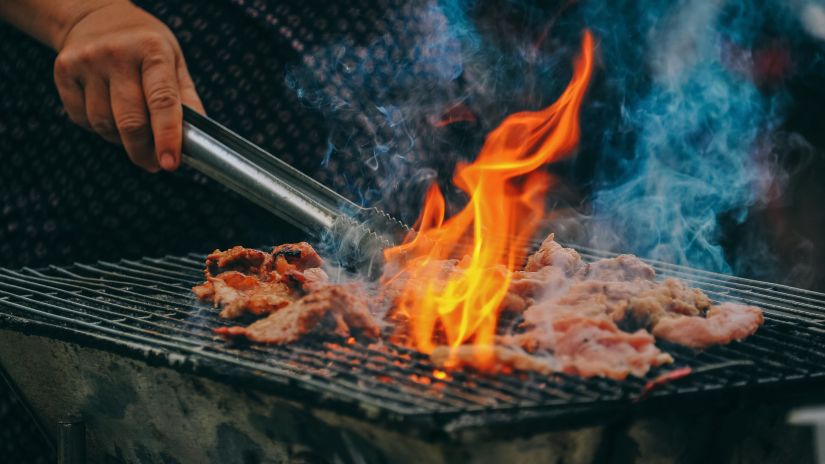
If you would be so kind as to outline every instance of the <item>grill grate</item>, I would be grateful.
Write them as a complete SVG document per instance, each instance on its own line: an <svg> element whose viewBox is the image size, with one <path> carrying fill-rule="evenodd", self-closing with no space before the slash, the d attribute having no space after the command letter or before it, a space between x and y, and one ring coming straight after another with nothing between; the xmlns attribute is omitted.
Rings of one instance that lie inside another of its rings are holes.
<svg viewBox="0 0 825 464"><path fill-rule="evenodd" d="M321 404L337 410L401 425L436 427L449 431L471 426L522 423L535 419L572 419L626 410L638 400L646 382L666 371L685 366L696 368L727 363L727 367L688 377L653 390L648 401L667 401L692 395L741 391L758 387L782 387L825 380L825 294L780 285L721 275L658 262L650 262L660 275L676 276L707 292L715 300L737 300L763 307L767 323L747 341L697 352L684 347L660 343L675 359L675 364L651 371L647 378L630 378L622 382L605 379L584 379L561 374L548 377L535 374L489 377L470 372L450 372L446 379L436 378L428 359L415 351L396 346L331 343L315 339L289 346L229 345L210 331L215 327L232 323L218 318L216 309L195 301L189 289L201 280L203 257L197 254L180 257L150 258L42 269L0 270L0 324L113 349L127 355L147 358L173 366ZM579 249L583 257L590 260L614 255L590 249Z"/></svg>

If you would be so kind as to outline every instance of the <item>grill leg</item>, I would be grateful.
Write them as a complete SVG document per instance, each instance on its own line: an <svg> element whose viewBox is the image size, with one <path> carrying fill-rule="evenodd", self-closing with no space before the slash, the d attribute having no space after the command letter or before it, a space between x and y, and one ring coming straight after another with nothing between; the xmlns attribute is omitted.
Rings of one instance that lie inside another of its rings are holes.
<svg viewBox="0 0 825 464"><path fill-rule="evenodd" d="M82 419L78 417L72 416L58 421L58 464L85 464L86 460L85 451L85 425Z"/></svg>
<svg viewBox="0 0 825 464"><path fill-rule="evenodd" d="M825 464L825 424L819 424L814 427L815 431L815 439L816 457L818 464Z"/></svg>
<svg viewBox="0 0 825 464"><path fill-rule="evenodd" d="M789 424L808 426L813 427L814 437L814 446L817 464L825 464L825 406L819 405L815 406L802 407L791 412L788 419Z"/></svg>

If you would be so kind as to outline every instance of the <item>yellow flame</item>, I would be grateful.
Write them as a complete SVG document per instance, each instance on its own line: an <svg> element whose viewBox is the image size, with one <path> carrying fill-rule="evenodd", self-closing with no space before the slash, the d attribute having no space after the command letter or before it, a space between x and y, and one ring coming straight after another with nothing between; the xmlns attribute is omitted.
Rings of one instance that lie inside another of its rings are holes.
<svg viewBox="0 0 825 464"><path fill-rule="evenodd" d="M582 52L575 62L571 82L556 102L541 111L515 113L508 117L488 135L475 162L457 167L453 182L469 196L469 202L460 212L445 220L445 201L436 184L428 190L422 211L416 226L418 232L403 244L385 251L386 262L397 264L406 279L398 301L399 310L409 315L412 341L418 350L429 354L442 340L433 340L443 333L443 342L454 348L469 342L477 344L478 366L490 365L492 353L482 348L493 345L500 306L509 288L511 271L524 260L524 244L534 233L544 213L544 196L552 183L552 177L537 169L546 164L560 160L572 153L580 139L579 112L592 71L593 61L593 37L585 30L582 42ZM452 258L462 259L453 269L445 268L445 261Z"/></svg>

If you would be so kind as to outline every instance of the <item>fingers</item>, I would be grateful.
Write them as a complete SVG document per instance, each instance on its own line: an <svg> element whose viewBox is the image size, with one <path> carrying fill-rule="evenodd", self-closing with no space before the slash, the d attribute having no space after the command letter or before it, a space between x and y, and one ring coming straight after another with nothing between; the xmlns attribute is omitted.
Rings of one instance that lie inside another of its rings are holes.
<svg viewBox="0 0 825 464"><path fill-rule="evenodd" d="M115 126L109 92L109 87L108 82L98 77L94 77L87 82L84 88L86 117L92 130L108 141L114 143L120 143L119 135Z"/></svg>
<svg viewBox="0 0 825 464"><path fill-rule="evenodd" d="M77 79L71 62L59 56L55 62L54 71L54 76L57 89L60 97L64 104L64 107L70 120L76 124L87 129L91 128L86 115L84 91L80 83Z"/></svg>
<svg viewBox="0 0 825 464"><path fill-rule="evenodd" d="M177 73L181 96L182 103L188 106L201 114L206 114L202 103L198 95L193 81L190 75L184 59L180 56L177 62Z"/></svg>
<svg viewBox="0 0 825 464"><path fill-rule="evenodd" d="M135 69L134 73L123 72L113 75L110 84L111 103L115 124L122 143L132 161L139 166L150 172L156 172L161 169L153 148L149 116L144 98L143 90L140 84L140 77Z"/></svg>
<svg viewBox="0 0 825 464"><path fill-rule="evenodd" d="M182 124L182 114L181 97L175 63L176 59L172 49L164 52L152 54L144 59L142 67L142 78L143 90L150 116L151 126L158 164L164 169L170 171L178 167L181 156Z"/></svg>
<svg viewBox="0 0 825 464"><path fill-rule="evenodd" d="M69 118L78 125L94 131L108 141L121 142L134 163L151 172L176 169L181 162L183 103L203 114L204 110L178 45L171 33L145 30L138 38L131 37L127 41L119 30L109 32L110 41L95 36L87 37L82 35L62 49L55 63L54 78Z"/></svg>

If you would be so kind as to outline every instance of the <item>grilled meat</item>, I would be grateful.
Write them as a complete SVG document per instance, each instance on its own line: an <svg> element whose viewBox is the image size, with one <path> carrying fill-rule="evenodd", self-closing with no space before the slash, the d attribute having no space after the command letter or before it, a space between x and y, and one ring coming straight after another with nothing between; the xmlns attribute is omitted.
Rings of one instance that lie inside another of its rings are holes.
<svg viewBox="0 0 825 464"><path fill-rule="evenodd" d="M607 316L626 330L648 329L654 325L663 317L674 315L698 316L710 307L710 300L699 290L688 288L679 280L668 278L661 282L642 280L620 281L586 280L568 282L566 288L527 309L524 313L525 321L536 323L554 312L571 310L581 315L596 316Z"/></svg>
<svg viewBox="0 0 825 464"><path fill-rule="evenodd" d="M543 242L535 253L529 256L524 267L524 271L534 272L550 266L563 270L567 276L572 275L580 269L584 265L580 256L575 250L561 246L555 240L554 234L550 234Z"/></svg>
<svg viewBox="0 0 825 464"><path fill-rule="evenodd" d="M630 375L643 376L651 367L673 362L671 356L655 347L653 335L643 330L630 333L619 330L609 319L582 317L572 314L556 319L546 332L535 331L511 337L505 345L488 346L464 345L454 349L439 346L430 356L436 365L448 367L468 366L497 373L515 370L532 371L547 374L554 372L562 372L587 378L597 376L621 380ZM485 356L493 358L491 364L483 362L488 360ZM513 343L520 344L521 350Z"/></svg>
<svg viewBox="0 0 825 464"><path fill-rule="evenodd" d="M622 331L611 321L605 318L584 317L572 314L555 319L552 324L552 354L558 359L562 371L584 377L601 376L617 379L624 379L630 374L642 376L652 367L672 362L671 356L659 350L654 343L654 337L644 330L638 330L631 333Z"/></svg>
<svg viewBox="0 0 825 464"><path fill-rule="evenodd" d="M578 263L574 250L561 248L550 236L534 255L528 259L528 263L549 262L544 268L532 267L531 275L551 276L540 281L547 284L544 288L539 284L526 285L515 277L509 292L538 301L524 311L523 315L529 331L546 332L559 315L575 314L582 317L607 318L625 331L647 330L662 338L698 348L745 338L756 330L762 323L761 310L751 307L746 311L739 305L729 303L712 308L710 299L700 290L687 287L683 282L673 278L656 281L654 269L634 256L624 255L587 264L572 266L568 263ZM555 261L544 258L551 255L566 256L566 261ZM569 274L571 268L575 270L570 278L565 279L560 276ZM562 263L557 271L551 271L556 262ZM696 332L693 337L685 333ZM542 341L546 336L536 336ZM568 250L564 255L560 250Z"/></svg>
<svg viewBox="0 0 825 464"><path fill-rule="evenodd" d="M583 279L597 281L623 281L644 280L651 281L655 279L655 271L651 266L645 263L635 256L624 254L614 258L602 259L585 265L578 268L576 277ZM572 253L577 253L571 249L565 249Z"/></svg>
<svg viewBox="0 0 825 464"><path fill-rule="evenodd" d="M276 264L276 271L284 273L291 269L290 266L297 270L301 271L312 268L320 268L323 264L323 260L312 247L312 246L305 242L301 242L293 244L285 244L274 247L271 254Z"/></svg>
<svg viewBox="0 0 825 464"><path fill-rule="evenodd" d="M278 344L291 343L308 334L332 334L342 337L353 335L361 335L376 338L380 333L380 328L369 311L369 302L362 288L356 284L344 285L328 284L318 288L294 302L262 319L257 321L246 327L224 327L213 330L216 334L232 337L244 337L257 343Z"/></svg>
<svg viewBox="0 0 825 464"><path fill-rule="evenodd" d="M559 291L568 285L570 278L563 268L549 265L533 271L517 271L513 273L511 283L503 304L503 309L520 313L532 305L545 294Z"/></svg>
<svg viewBox="0 0 825 464"><path fill-rule="evenodd" d="M523 332L506 338L526 350L513 352L493 351L497 370L508 364L516 370L530 364L522 358L536 352L538 358L536 370L544 370L551 365L557 370L586 377L599 376L622 379L629 375L644 375L651 367L671 362L672 358L654 345L654 336L683 345L698 348L740 340L752 334L763 322L762 312L757 308L728 303L713 307L709 298L700 290L690 288L677 279L668 278L658 282L651 267L632 255L622 255L585 264L574 250L561 247L551 235L527 261L524 271L515 271L503 309L523 312ZM472 346L452 353L453 362L472 366L479 358ZM439 352L438 357L443 358L446 354Z"/></svg>
<svg viewBox="0 0 825 464"><path fill-rule="evenodd" d="M653 334L657 337L678 344L694 348L701 348L716 344L726 344L736 340L741 340L753 334L764 321L763 313L760 309L755 307L731 303L724 303L710 308L705 317L693 316L678 316L661 319L653 328Z"/></svg>
<svg viewBox="0 0 825 464"><path fill-rule="evenodd" d="M221 272L217 277L207 277L207 282L192 289L199 299L212 301L216 307L222 305L221 318L233 319L239 317L246 312L255 315L266 315L290 303L296 297L293 289L279 280L277 274L273 273L268 276L272 279L266 282L253 275L246 275L236 271Z"/></svg>
<svg viewBox="0 0 825 464"><path fill-rule="evenodd" d="M654 338L649 332L640 329L633 332L622 331L607 315L589 315L568 308L554 311L544 316L541 322L532 324L526 332L513 336L511 340L530 352L550 354L555 358L560 371L585 377L602 376L622 380L630 374L642 376L652 367L672 362L672 358L656 347Z"/></svg>
<svg viewBox="0 0 825 464"><path fill-rule="evenodd" d="M379 327L369 311L369 302L363 289L356 285L329 285L327 275L321 268L324 262L309 244L302 242L277 246L270 253L239 247L224 251L217 250L207 257L205 273L206 282L193 288L196 297L222 307L221 318L234 319L246 313L258 316L269 316L253 323L247 327L224 327L216 329L215 333L229 337L245 337L254 342L277 344L292 342L309 333L330 333L345 337L351 334L361 334L374 337L380 333Z"/></svg>
<svg viewBox="0 0 825 464"><path fill-rule="evenodd" d="M272 270L272 255L258 250L246 248L240 246L236 246L226 251L216 250L206 257L205 277L208 278L221 272L232 271L238 271L246 274L263 275Z"/></svg>
<svg viewBox="0 0 825 464"><path fill-rule="evenodd" d="M206 282L193 288L196 297L222 307L221 317L231 319L237 318L246 313L259 316L271 313L291 303L311 289L327 280L326 273L319 267L324 263L309 243L302 243L278 246L270 253L239 247L234 247L226 251L216 250L207 257L205 272Z"/></svg>
<svg viewBox="0 0 825 464"><path fill-rule="evenodd" d="M654 269L634 256L627 254L586 264L575 250L560 246L551 234L527 260L523 269L513 272L509 289L501 309L521 314L523 321L514 333L500 336L494 346L439 347L430 355L436 364L449 367L472 366L495 372L526 370L544 373L563 372L584 377L601 376L616 379L644 375L650 368L672 362L672 357L655 346L655 337L697 349L749 337L764 321L759 308L729 303L714 306L701 290L689 288L681 281L670 277L658 282ZM246 327L221 327L214 332L227 337L243 337L258 343L282 344L293 342L308 334L378 337L382 332L371 309L386 308L386 320L395 326L388 335L392 341L405 344L416 314L403 304L411 277L403 271L387 274L377 294L368 296L363 287L355 284L330 284L317 253L306 243L279 245L269 253L237 247L208 255L205 283L192 289L198 297L222 307L221 317L234 318L246 313L265 317ZM446 280L465 268L463 260L454 259L425 263ZM503 267L490 272L508 272Z"/></svg>

